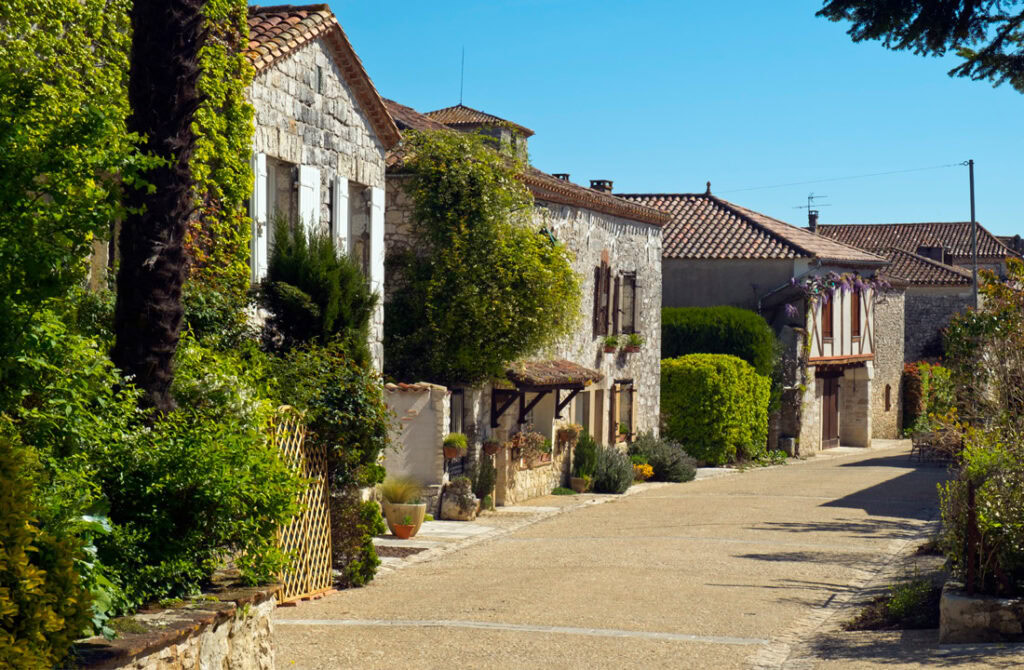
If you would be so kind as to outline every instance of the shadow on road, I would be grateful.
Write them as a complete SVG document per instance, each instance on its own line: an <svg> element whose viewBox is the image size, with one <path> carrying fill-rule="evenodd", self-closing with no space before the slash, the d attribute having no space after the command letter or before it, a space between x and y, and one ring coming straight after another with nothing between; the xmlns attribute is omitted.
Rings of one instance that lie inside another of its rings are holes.
<svg viewBox="0 0 1024 670"><path fill-rule="evenodd" d="M843 533L844 537L864 539L905 539L917 536L921 530L919 524L911 521L899 521L879 518L877 519L840 519L817 522L766 522L750 527L755 530L770 530L797 533ZM836 505L828 502L828 506L846 507L850 505Z"/></svg>
<svg viewBox="0 0 1024 670"><path fill-rule="evenodd" d="M894 632L883 638L877 633L839 633L820 636L806 646L816 659L837 662L870 662L889 665L899 663L914 664L914 667L950 668L976 664L988 668L1020 668L1024 654L1024 645L1018 644L997 645L993 644L938 646L938 630Z"/></svg>
<svg viewBox="0 0 1024 670"><path fill-rule="evenodd" d="M933 519L938 502L936 486L939 482L945 481L948 476L944 469L930 468L925 470L912 470L897 477L823 504L822 507L833 507L859 509L874 517L891 517L921 520ZM890 459L883 458L872 460L885 461Z"/></svg>

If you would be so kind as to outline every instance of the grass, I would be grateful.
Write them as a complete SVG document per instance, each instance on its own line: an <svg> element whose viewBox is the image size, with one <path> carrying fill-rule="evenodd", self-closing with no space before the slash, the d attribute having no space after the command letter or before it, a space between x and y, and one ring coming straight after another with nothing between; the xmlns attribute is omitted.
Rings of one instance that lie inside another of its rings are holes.
<svg viewBox="0 0 1024 670"><path fill-rule="evenodd" d="M406 504L419 502L421 494L421 487L418 482L408 478L388 477L379 485L379 491L383 499L387 502L395 504Z"/></svg>
<svg viewBox="0 0 1024 670"><path fill-rule="evenodd" d="M107 625L120 635L131 634L143 634L151 631L150 627L130 616L112 618Z"/></svg>
<svg viewBox="0 0 1024 670"><path fill-rule="evenodd" d="M560 486L552 490L551 495L578 495L572 489Z"/></svg>
<svg viewBox="0 0 1024 670"><path fill-rule="evenodd" d="M854 619L843 626L847 630L881 630L926 629L937 628L939 624L939 606L941 594L941 586L926 578L916 578L912 580L891 585L887 594L876 597L862 609Z"/></svg>

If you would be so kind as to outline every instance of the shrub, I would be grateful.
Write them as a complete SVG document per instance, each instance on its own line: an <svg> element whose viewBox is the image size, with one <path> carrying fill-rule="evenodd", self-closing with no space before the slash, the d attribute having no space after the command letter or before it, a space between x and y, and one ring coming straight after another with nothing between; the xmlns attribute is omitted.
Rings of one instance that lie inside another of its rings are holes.
<svg viewBox="0 0 1024 670"><path fill-rule="evenodd" d="M571 489L562 486L558 486L551 491L551 495L560 496L573 495L577 495L577 493Z"/></svg>
<svg viewBox="0 0 1024 670"><path fill-rule="evenodd" d="M419 483L410 478L394 477L388 477L377 487L384 501L393 504L410 504L419 502L422 492L422 488Z"/></svg>
<svg viewBox="0 0 1024 670"><path fill-rule="evenodd" d="M770 326L761 316L752 311L729 306L662 308L662 349L661 358L666 359L699 353L732 355L742 359L754 367L757 373L764 376L771 376L778 356L776 338Z"/></svg>
<svg viewBox="0 0 1024 670"><path fill-rule="evenodd" d="M945 415L955 404L953 383L950 370L938 364L931 364L925 361L905 364L903 380L904 388L904 425L907 432L928 432L932 426L931 416Z"/></svg>
<svg viewBox="0 0 1024 670"><path fill-rule="evenodd" d="M753 367L734 356L711 354L694 354L674 359L663 360L661 366L661 406L666 425L665 434L668 438L678 441L689 454L700 461L716 465L724 464L738 459L757 459L765 453L767 445L768 406L770 391L770 380L757 374Z"/></svg>
<svg viewBox="0 0 1024 670"><path fill-rule="evenodd" d="M480 459L473 472L473 492L478 498L483 499L490 496L493 492L495 487L497 472L496 468L490 458L485 457Z"/></svg>
<svg viewBox="0 0 1024 670"><path fill-rule="evenodd" d="M450 433L446 435L443 441L443 445L447 447L453 447L457 449L461 452L465 452L467 448L467 438L465 434L456 432L457 433Z"/></svg>
<svg viewBox="0 0 1024 670"><path fill-rule="evenodd" d="M597 451L598 445L589 433L583 432L579 437L573 451L573 461L572 476L580 478L587 477L593 477L597 466Z"/></svg>
<svg viewBox="0 0 1024 670"><path fill-rule="evenodd" d="M3 549L0 553L0 666L7 668L44 669L53 667L65 654L73 641L88 631L91 597L81 585L74 562L81 557L81 543L72 538L58 538L40 528L34 512L33 497L33 471L38 467L31 452L16 442L7 422L0 429L0 545Z"/></svg>
<svg viewBox="0 0 1024 670"><path fill-rule="evenodd" d="M614 447L600 447L597 451L596 465L593 477L593 491L600 493L611 493L620 494L625 492L634 481L634 473L631 461L625 453Z"/></svg>
<svg viewBox="0 0 1024 670"><path fill-rule="evenodd" d="M696 461L686 453L682 446L675 442L670 442L654 436L653 431L647 431L639 434L635 440L629 445L628 453L635 459L640 458L642 462L650 465L653 470L653 481L684 482L693 480L696 475Z"/></svg>
<svg viewBox="0 0 1024 670"><path fill-rule="evenodd" d="M343 587L358 587L364 585L373 579L380 562L373 543L373 537L384 533L386 529L376 501L361 501L357 488L350 488L332 497L331 504L331 523L333 563L340 568L339 585Z"/></svg>
<svg viewBox="0 0 1024 670"><path fill-rule="evenodd" d="M306 232L304 225L292 227L279 218L274 223L274 245L269 259L267 275L258 292L260 303L272 314L268 320L269 340L286 350L300 343L314 341L323 345L339 339L352 357L361 363L369 360L368 340L370 320L379 297L372 292L360 268L346 256L338 253L330 236L324 231Z"/></svg>

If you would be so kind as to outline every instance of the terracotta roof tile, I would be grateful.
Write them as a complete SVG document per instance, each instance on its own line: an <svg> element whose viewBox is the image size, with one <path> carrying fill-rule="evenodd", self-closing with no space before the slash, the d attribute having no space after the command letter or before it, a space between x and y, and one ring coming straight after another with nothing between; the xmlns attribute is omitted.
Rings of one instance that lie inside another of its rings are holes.
<svg viewBox="0 0 1024 670"><path fill-rule="evenodd" d="M904 280L913 285L946 286L970 286L973 282L972 275L969 271L942 263L903 249L889 249L883 254L889 259L890 264L885 270L885 274Z"/></svg>
<svg viewBox="0 0 1024 670"><path fill-rule="evenodd" d="M528 166L522 179L537 200L585 208L630 220L661 226L669 222L669 216L662 211L625 200L616 196L581 186L567 180L563 180ZM390 100L385 100L386 107L400 129L423 131L452 130L446 126L409 107ZM391 168L399 166L405 156L400 144L388 154L388 164Z"/></svg>
<svg viewBox="0 0 1024 670"><path fill-rule="evenodd" d="M263 71L278 61L288 57L314 39L321 38L327 43L346 82L352 89L361 109L368 117L379 140L388 150L400 141L400 133L347 37L327 3L301 6L290 5L262 6L250 6L248 18L249 38L247 55L257 72Z"/></svg>
<svg viewBox="0 0 1024 670"><path fill-rule="evenodd" d="M507 377L516 385L522 387L581 387L600 381L605 377L602 373L563 359L522 361L515 364L507 371Z"/></svg>
<svg viewBox="0 0 1024 670"><path fill-rule="evenodd" d="M783 259L810 258L856 265L883 265L886 261L879 256L814 234L806 230L739 206L706 193L702 194L615 194L621 198L659 209L669 214L672 220L663 231L663 258L690 259Z"/></svg>
<svg viewBox="0 0 1024 670"><path fill-rule="evenodd" d="M534 136L534 131L520 125L482 111L460 104L425 113L426 116L448 126L456 127L466 125L494 125L507 124L512 126L526 137Z"/></svg>
<svg viewBox="0 0 1024 670"><path fill-rule="evenodd" d="M915 251L921 246L941 246L951 255L960 257L971 256L971 222L927 222L923 223L850 224L819 224L816 229L820 235L868 250L882 250L897 248ZM978 228L978 254L982 257L1003 257L1014 254L979 223Z"/></svg>

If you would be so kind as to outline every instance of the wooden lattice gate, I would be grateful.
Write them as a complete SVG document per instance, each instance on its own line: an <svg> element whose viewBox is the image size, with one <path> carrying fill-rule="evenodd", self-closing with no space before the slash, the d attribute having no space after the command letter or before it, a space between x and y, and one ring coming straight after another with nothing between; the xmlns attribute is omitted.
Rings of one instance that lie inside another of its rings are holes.
<svg viewBox="0 0 1024 670"><path fill-rule="evenodd" d="M284 406L279 409L273 425L274 440L286 462L310 482L302 500L302 510L290 523L279 530L279 544L284 551L293 553L292 567L280 576L283 587L281 602L289 602L323 593L332 587L332 560L329 503L329 491L326 448L305 442L306 427L301 414L291 407Z"/></svg>

